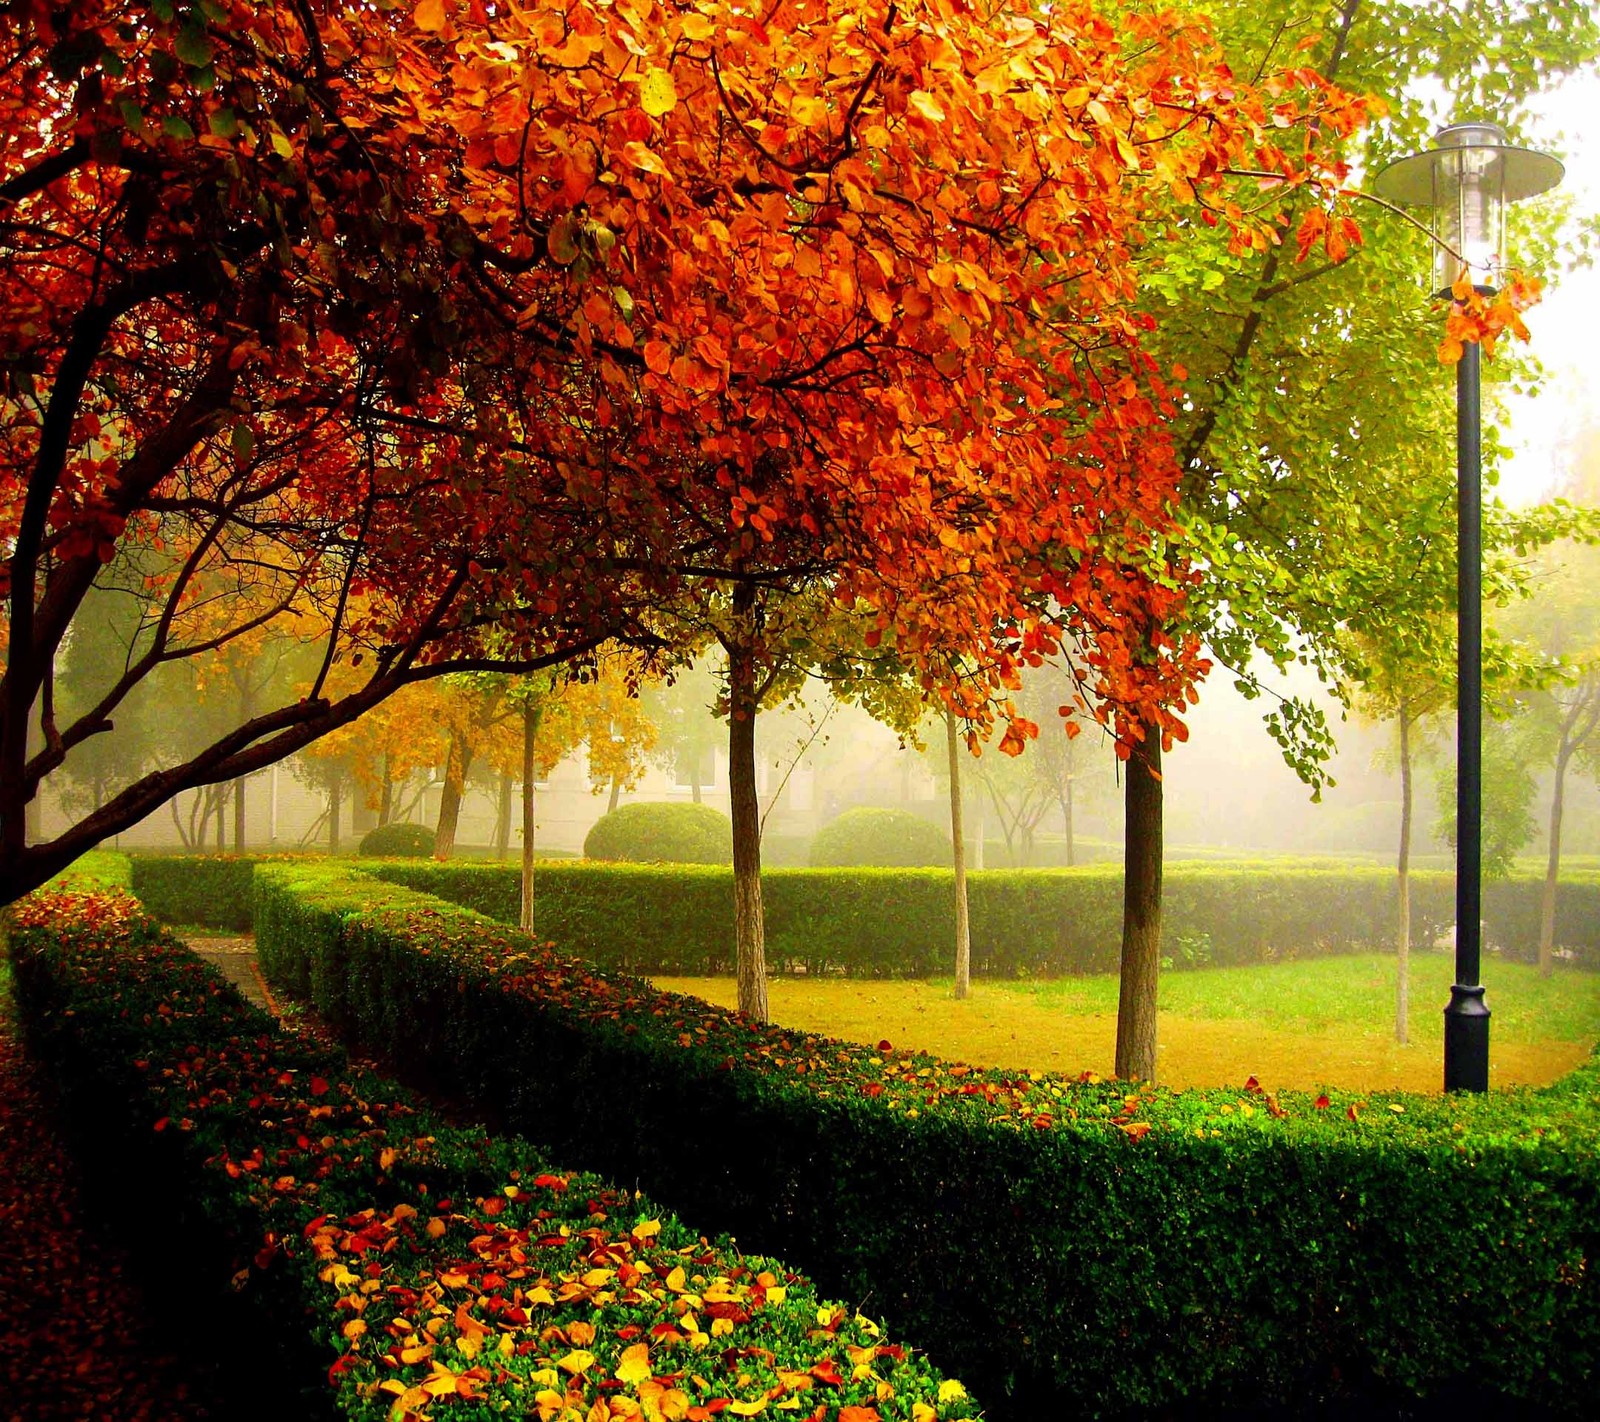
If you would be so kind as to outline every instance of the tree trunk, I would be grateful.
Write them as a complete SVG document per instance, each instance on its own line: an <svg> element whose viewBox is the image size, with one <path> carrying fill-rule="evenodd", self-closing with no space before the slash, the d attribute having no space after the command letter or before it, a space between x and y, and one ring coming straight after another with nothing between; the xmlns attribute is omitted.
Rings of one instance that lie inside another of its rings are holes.
<svg viewBox="0 0 1600 1422"><path fill-rule="evenodd" d="M691 768L690 773L690 783L693 803L698 804L702 803L702 795L703 789L701 780L700 756L698 746L690 755Z"/></svg>
<svg viewBox="0 0 1600 1422"><path fill-rule="evenodd" d="M1556 759L1549 827L1549 843L1546 873L1541 902L1541 915L1538 963L1540 976L1545 979L1553 975L1554 928L1560 861L1562 822L1564 807L1564 779L1573 748L1564 728Z"/></svg>
<svg viewBox="0 0 1600 1422"><path fill-rule="evenodd" d="M452 857L455 846L460 810L471 757L458 735L452 733L447 759L446 773L442 789L439 816L436 826L433 855L436 860L447 861Z"/></svg>
<svg viewBox="0 0 1600 1422"><path fill-rule="evenodd" d="M611 779L607 813L613 812L617 809L620 797L620 778L614 774Z"/></svg>
<svg viewBox="0 0 1600 1422"><path fill-rule="evenodd" d="M495 832L496 859L504 860L508 857L514 780L511 773L502 771L498 791Z"/></svg>
<svg viewBox="0 0 1600 1422"><path fill-rule="evenodd" d="M1161 942L1163 833L1160 728L1146 722L1143 740L1134 748L1125 768L1125 882L1115 1072L1119 1078L1155 1081L1156 1071L1158 979Z"/></svg>
<svg viewBox="0 0 1600 1422"><path fill-rule="evenodd" d="M387 825L392 817L394 805L394 781L389 769L389 761L386 754L384 762L384 774L378 820L379 827Z"/></svg>
<svg viewBox="0 0 1600 1422"><path fill-rule="evenodd" d="M533 930L533 890L534 886L536 743L543 712L542 704L530 703L524 706L524 730L522 764L522 802L521 896L519 924L525 933Z"/></svg>
<svg viewBox="0 0 1600 1422"><path fill-rule="evenodd" d="M234 829L233 836L235 853L245 852L246 826L246 797L245 793L246 779L242 777L233 782L233 790L234 804L233 809Z"/></svg>
<svg viewBox="0 0 1600 1422"><path fill-rule="evenodd" d="M756 787L755 726L757 710L755 657L748 644L729 648L729 782L732 824L738 1006L741 1013L759 1021L770 1020L764 956L764 927L760 871L760 816Z"/></svg>
<svg viewBox="0 0 1600 1422"><path fill-rule="evenodd" d="M1075 863L1074 795L1075 787L1075 774L1073 768L1072 753L1069 749L1068 775L1062 804L1065 842L1065 862L1068 867L1072 867Z"/></svg>
<svg viewBox="0 0 1600 1422"><path fill-rule="evenodd" d="M1397 868L1397 896L1398 920L1395 1036L1398 1044L1408 1044L1409 985L1409 955L1411 924L1409 865L1413 811L1413 788L1410 731L1413 719L1408 703L1402 698L1399 710L1400 763L1402 787L1402 813Z"/></svg>
<svg viewBox="0 0 1600 1422"><path fill-rule="evenodd" d="M970 990L970 930L963 827L959 742L956 719L952 712L946 711L946 718L950 781L950 803L955 895L955 966L954 997L959 1000L968 998Z"/></svg>
<svg viewBox="0 0 1600 1422"><path fill-rule="evenodd" d="M342 775L335 771L330 778L328 793L329 837L329 854L338 854L341 848L342 788Z"/></svg>

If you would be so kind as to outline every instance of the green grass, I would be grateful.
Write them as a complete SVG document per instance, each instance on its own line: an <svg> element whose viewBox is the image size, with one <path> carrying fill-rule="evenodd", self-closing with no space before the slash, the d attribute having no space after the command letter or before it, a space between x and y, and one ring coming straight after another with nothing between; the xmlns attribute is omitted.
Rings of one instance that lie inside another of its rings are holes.
<svg viewBox="0 0 1600 1422"><path fill-rule="evenodd" d="M1395 958L1387 954L1363 954L1258 966L1163 973L1160 984L1160 1010L1194 1020L1248 1020L1274 1030L1311 1030L1339 1026L1365 1028L1392 1021L1395 997ZM1551 979L1541 979L1535 966L1488 959L1483 966L1495 1037L1499 1042L1584 1041L1600 1035L1600 975L1560 967ZM1115 1013L1119 983L1115 974L1027 983L990 983L991 989L1025 994L1064 1014ZM1409 1020L1414 1036L1433 1030L1447 1000L1454 963L1449 953L1413 953Z"/></svg>

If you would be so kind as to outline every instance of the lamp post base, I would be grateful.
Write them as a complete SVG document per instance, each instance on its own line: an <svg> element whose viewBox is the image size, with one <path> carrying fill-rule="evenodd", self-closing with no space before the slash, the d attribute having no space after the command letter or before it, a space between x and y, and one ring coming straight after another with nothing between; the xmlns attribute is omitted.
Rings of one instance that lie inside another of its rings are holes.
<svg viewBox="0 0 1600 1422"><path fill-rule="evenodd" d="M1444 1010L1445 1028L1444 1051L1444 1090L1485 1092L1488 1088L1489 1035L1490 1011L1484 1001L1485 990L1482 985L1452 985L1450 1003Z"/></svg>

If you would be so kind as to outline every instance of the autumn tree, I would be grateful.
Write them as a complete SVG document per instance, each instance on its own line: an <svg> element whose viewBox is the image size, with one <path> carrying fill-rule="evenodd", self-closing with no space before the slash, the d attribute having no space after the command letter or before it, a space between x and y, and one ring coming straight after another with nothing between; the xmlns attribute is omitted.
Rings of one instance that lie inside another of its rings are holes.
<svg viewBox="0 0 1600 1422"><path fill-rule="evenodd" d="M1094 9L1003 2L978 14L940 0L781 3L758 14L730 0L620 8L578 0L499 9L471 0L376 8L357 0L177 8L159 0L17 1L0 44L0 496L8 638L0 704L0 828L7 899L182 791L244 776L350 722L404 685L450 671L529 671L569 660L616 636L648 642L643 612L775 556L827 564L844 603L870 605L909 666L955 645L1004 682L1017 658L1053 649L1062 623L1091 627L1108 696L1165 726L1199 655L1181 636L1136 666L1125 633L1173 611L1183 588L1144 571L1150 542L1165 527L1175 470L1160 418L1167 391L1140 353L1130 253L1157 194L1204 198L1237 166L1295 178L1304 168L1296 121L1348 127L1356 108L1305 72L1257 91L1228 78L1205 27L1166 12L1125 16L1126 45ZM251 618L320 620L323 651L307 695L263 709L180 762L152 768L49 842L29 843L26 809L74 746L100 733L153 668L233 639L243 624L203 638L186 615L196 580L249 566ZM151 646L90 710L63 724L48 692L60 648L109 557L154 546L178 552L172 568L147 589ZM350 691L331 692L335 666L361 670Z"/></svg>

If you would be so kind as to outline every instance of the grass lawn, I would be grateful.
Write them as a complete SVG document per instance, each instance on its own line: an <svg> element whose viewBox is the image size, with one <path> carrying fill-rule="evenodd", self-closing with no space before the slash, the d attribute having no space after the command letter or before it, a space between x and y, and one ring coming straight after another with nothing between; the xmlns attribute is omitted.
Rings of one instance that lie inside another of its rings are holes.
<svg viewBox="0 0 1600 1422"><path fill-rule="evenodd" d="M1439 1091L1442 1073L1442 1008L1447 1001L1453 961L1446 953L1413 953L1409 1046L1393 1041L1395 962L1391 955L1360 955L1263 966L1163 973L1157 1055L1160 1081L1176 1087L1240 1084L1253 1073L1267 1088ZM1117 978L1101 975L1030 982L977 981L967 1002L953 1001L950 982L772 979L770 997L774 1018L783 1024L858 1041L888 1040L976 1064L1110 1075L1114 1059ZM1542 982L1535 968L1490 959L1483 968L1491 1011L1491 1081L1493 1085L1546 1084L1580 1064L1600 1038L1600 975L1564 969ZM657 985L732 1007L737 995L731 978L657 978Z"/></svg>

